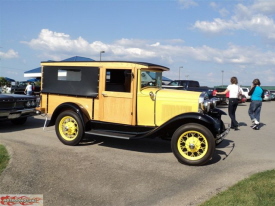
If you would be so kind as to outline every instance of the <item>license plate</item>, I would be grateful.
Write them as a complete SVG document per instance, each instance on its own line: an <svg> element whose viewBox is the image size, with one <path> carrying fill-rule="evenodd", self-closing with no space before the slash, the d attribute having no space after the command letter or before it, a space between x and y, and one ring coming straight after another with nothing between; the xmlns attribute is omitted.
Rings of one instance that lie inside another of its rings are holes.
<svg viewBox="0 0 275 206"><path fill-rule="evenodd" d="M13 114L9 114L8 119L12 119L19 118L21 115L21 113L15 113Z"/></svg>

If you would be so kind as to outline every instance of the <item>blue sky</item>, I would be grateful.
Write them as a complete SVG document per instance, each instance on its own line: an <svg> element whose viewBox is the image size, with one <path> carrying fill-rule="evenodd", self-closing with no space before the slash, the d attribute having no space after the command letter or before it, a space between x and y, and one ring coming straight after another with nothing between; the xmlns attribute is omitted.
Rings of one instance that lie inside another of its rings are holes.
<svg viewBox="0 0 275 206"><path fill-rule="evenodd" d="M222 0L217 1L197 0L0 0L0 76L12 78L16 80L26 80L23 72L39 67L41 61L54 60L62 60L74 56L81 56L99 60L99 51L106 51L102 56L102 60L143 61L162 65L170 68L170 72L165 72L164 76L173 79L179 79L179 69L181 79L189 79L198 80L203 86L228 85L231 76L237 76L241 85L251 85L253 78L259 78L264 86L275 86L275 0Z"/></svg>

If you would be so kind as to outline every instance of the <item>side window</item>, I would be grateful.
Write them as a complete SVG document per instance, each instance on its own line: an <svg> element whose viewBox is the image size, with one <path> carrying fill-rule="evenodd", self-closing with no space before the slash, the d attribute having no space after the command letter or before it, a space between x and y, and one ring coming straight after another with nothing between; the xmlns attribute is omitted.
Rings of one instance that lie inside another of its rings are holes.
<svg viewBox="0 0 275 206"><path fill-rule="evenodd" d="M199 87L199 86L198 82L194 82L192 81L189 83L190 87Z"/></svg>
<svg viewBox="0 0 275 206"><path fill-rule="evenodd" d="M168 84L169 85L174 86L178 86L178 82L175 81L174 83L173 81Z"/></svg>
<svg viewBox="0 0 275 206"><path fill-rule="evenodd" d="M59 69L58 72L58 80L63 81L81 81L81 72L80 70L76 70L68 69L69 70L63 69Z"/></svg>
<svg viewBox="0 0 275 206"><path fill-rule="evenodd" d="M126 70L120 69L107 69L106 72L106 78L105 89L106 91L123 92L131 92L131 77L132 77L130 69L124 69Z"/></svg>
<svg viewBox="0 0 275 206"><path fill-rule="evenodd" d="M185 88L186 88L187 84L186 82L182 82L181 85L182 86Z"/></svg>

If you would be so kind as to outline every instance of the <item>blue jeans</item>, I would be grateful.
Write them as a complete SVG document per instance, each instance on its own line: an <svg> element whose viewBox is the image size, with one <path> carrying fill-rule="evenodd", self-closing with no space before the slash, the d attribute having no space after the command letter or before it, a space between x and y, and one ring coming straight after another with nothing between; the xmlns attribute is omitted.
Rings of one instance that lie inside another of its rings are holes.
<svg viewBox="0 0 275 206"><path fill-rule="evenodd" d="M32 95L32 91L27 91L27 94L25 95Z"/></svg>
<svg viewBox="0 0 275 206"><path fill-rule="evenodd" d="M256 119L259 123L260 121L260 114L262 105L262 101L251 101L250 106L248 111L249 117L250 115L251 120Z"/></svg>
<svg viewBox="0 0 275 206"><path fill-rule="evenodd" d="M231 119L231 126L232 128L236 128L238 127L238 123L236 119L236 111L238 104L238 99L236 98L229 98L228 112Z"/></svg>

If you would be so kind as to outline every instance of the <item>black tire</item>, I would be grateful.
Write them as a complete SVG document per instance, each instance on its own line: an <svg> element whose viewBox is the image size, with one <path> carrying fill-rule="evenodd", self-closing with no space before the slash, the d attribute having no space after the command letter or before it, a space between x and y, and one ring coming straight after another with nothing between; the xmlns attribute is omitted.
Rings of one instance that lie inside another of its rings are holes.
<svg viewBox="0 0 275 206"><path fill-rule="evenodd" d="M11 122L15 125L22 125L26 122L27 118L28 117L22 117L24 118L11 119Z"/></svg>
<svg viewBox="0 0 275 206"><path fill-rule="evenodd" d="M202 125L193 123L183 125L177 129L174 133L172 137L171 143L171 147L174 154L180 163L187 165L191 165L196 166L203 165L209 161L212 157L214 153L215 147L215 140L213 135L208 128Z"/></svg>
<svg viewBox="0 0 275 206"><path fill-rule="evenodd" d="M74 112L69 110L67 110L58 115L58 116L55 123L55 130L57 135L59 139L63 144L73 146L79 144L79 143L82 139L84 135L84 131L82 123L79 116Z"/></svg>

